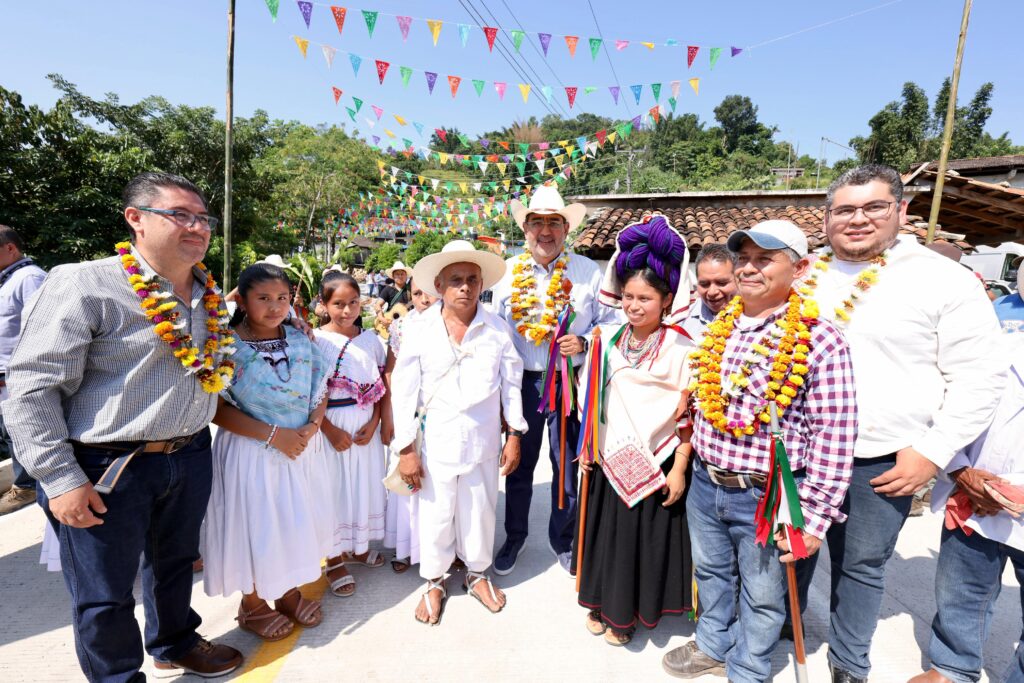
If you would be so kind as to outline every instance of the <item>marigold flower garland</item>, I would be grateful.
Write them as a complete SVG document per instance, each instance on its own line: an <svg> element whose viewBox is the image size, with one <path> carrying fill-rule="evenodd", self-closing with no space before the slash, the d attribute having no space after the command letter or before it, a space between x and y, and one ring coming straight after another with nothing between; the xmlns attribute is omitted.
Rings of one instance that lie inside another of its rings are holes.
<svg viewBox="0 0 1024 683"><path fill-rule="evenodd" d="M860 272L854 280L853 287L849 295L834 310L837 323L842 326L849 322L856 304L864 293L877 283L879 278L879 272L887 263L889 253L886 251L871 259L869 267ZM818 271L827 272L834 257L834 253L830 250L822 254L815 262L812 273L805 281L799 292L805 296L812 296L818 285ZM862 294L858 295L857 290Z"/></svg>
<svg viewBox="0 0 1024 683"><path fill-rule="evenodd" d="M572 282L563 276L568 263L568 254L564 253L555 263L543 305L538 307L542 300L536 295L537 280L528 270L532 270L532 255L528 250L519 256L513 267L512 290L510 301L513 319L518 333L539 346L551 335L557 324L558 317L569 302Z"/></svg>
<svg viewBox="0 0 1024 683"><path fill-rule="evenodd" d="M140 306L146 315L154 324L154 333L173 349L174 355L188 372L195 374L203 390L208 393L217 394L230 386L234 371L234 363L229 357L235 352L233 331L228 325L229 317L213 277L203 263L196 264L206 277L203 305L208 314L207 325L208 334L200 359L200 351L193 343L192 335L180 332L187 326L179 320L181 314L176 301L166 301L171 297L171 293L161 291L155 275L143 275L141 267L133 254L130 242L120 242L115 245L130 284L140 300Z"/></svg>
<svg viewBox="0 0 1024 683"><path fill-rule="evenodd" d="M802 298L796 291L791 291L785 314L777 319L766 335L747 352L739 369L722 382L722 363L726 345L743 310L742 300L737 295L707 328L707 333L699 348L692 356L696 379L691 389L698 407L708 421L719 431L737 437L755 434L759 427L770 422L769 404L775 402L780 417L792 402L809 371L806 362L811 349L810 330L817 322L819 312L815 300ZM761 404L749 420L728 420L725 413L732 399L740 396L744 388L749 386L753 366L763 359L769 359L769 379Z"/></svg>

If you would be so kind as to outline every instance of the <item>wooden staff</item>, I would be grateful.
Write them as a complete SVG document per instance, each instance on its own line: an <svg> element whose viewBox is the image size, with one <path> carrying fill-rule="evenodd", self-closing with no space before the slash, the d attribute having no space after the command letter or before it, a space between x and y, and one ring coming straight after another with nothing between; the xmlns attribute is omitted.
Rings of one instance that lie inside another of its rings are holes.
<svg viewBox="0 0 1024 683"><path fill-rule="evenodd" d="M793 630L796 665L796 677L797 683L808 683L804 636L795 568L795 562L788 562L786 566L790 611Z"/></svg>
<svg viewBox="0 0 1024 683"><path fill-rule="evenodd" d="M589 493L589 484L590 472L588 467L583 472L578 504L579 523L577 541L576 591L579 592L581 586L582 570L584 554L585 533L587 509Z"/></svg>
<svg viewBox="0 0 1024 683"><path fill-rule="evenodd" d="M582 417L579 451L579 462L586 463L586 441L590 441L591 453L596 455L598 446L597 424L600 407L599 399L601 387L592 387L594 380L600 382L600 366L594 368L594 363L600 363L601 329L595 326L588 367L588 379L586 387L588 398L583 403L589 408ZM577 542L576 591L580 591L585 545L585 535L590 475L589 467L593 467L595 460L592 456L583 473L578 499L578 510L579 518ZM589 429L582 421L590 421Z"/></svg>
<svg viewBox="0 0 1024 683"><path fill-rule="evenodd" d="M558 505L560 511L566 509L565 496L566 472L566 422L567 418L564 403L564 396L559 396L560 426L560 460L559 483L559 498ZM562 376L562 392L565 392L565 384L567 378Z"/></svg>

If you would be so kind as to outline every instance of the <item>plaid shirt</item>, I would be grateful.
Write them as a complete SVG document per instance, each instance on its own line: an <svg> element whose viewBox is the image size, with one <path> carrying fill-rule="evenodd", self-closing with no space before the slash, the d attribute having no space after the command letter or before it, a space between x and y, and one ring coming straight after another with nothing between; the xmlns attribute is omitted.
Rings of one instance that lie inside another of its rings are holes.
<svg viewBox="0 0 1024 683"><path fill-rule="evenodd" d="M812 329L805 383L780 419L792 470L806 469L806 476L798 487L808 532L821 539L832 523L846 521L839 509L845 497L852 472L853 455L857 434L857 413L855 387L850 354L845 338L832 322L822 319ZM770 460L770 437L768 429L763 428L753 435L739 438L717 431L697 409L692 441L694 449L706 463L734 472L767 474ZM739 370L743 358L753 344L760 341L777 318L785 313L785 308L743 330L739 321L726 345L721 374L723 378ZM732 399L726 410L727 420L749 420L762 401L769 378L769 359L763 359L751 367L750 384L739 397Z"/></svg>

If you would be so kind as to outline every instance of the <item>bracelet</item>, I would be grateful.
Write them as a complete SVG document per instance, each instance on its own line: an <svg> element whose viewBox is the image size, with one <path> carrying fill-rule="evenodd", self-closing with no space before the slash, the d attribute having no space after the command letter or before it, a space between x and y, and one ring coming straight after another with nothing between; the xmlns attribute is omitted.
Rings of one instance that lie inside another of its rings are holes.
<svg viewBox="0 0 1024 683"><path fill-rule="evenodd" d="M511 428L508 428L508 435L521 438L525 435L525 432Z"/></svg>
<svg viewBox="0 0 1024 683"><path fill-rule="evenodd" d="M271 430L269 435L263 445L264 447L268 449L272 447L272 442L278 431L279 428L276 424L271 426Z"/></svg>

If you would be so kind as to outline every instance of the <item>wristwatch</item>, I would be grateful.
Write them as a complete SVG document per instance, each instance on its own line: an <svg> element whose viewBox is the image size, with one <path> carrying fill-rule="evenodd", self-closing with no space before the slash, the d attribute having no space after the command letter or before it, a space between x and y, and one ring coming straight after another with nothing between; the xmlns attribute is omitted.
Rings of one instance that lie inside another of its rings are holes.
<svg viewBox="0 0 1024 683"><path fill-rule="evenodd" d="M508 428L508 435L517 437L522 438L525 434L525 432L511 428Z"/></svg>

